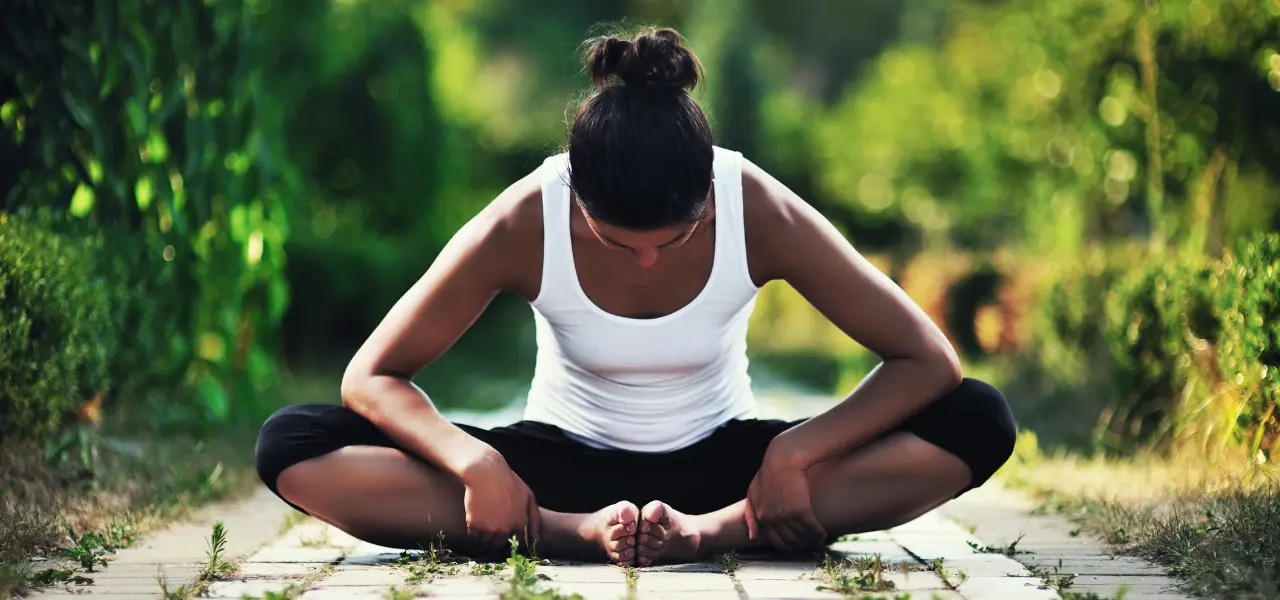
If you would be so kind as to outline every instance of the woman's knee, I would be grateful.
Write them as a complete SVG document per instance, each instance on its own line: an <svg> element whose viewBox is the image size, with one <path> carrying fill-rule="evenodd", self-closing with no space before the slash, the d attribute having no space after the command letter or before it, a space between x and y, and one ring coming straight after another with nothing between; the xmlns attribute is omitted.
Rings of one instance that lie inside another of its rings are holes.
<svg viewBox="0 0 1280 600"><path fill-rule="evenodd" d="M965 378L958 387L938 400L908 422L907 429L958 457L969 466L973 479L970 487L977 487L991 477L1012 455L1017 433L1016 426L1008 401L997 388L981 380Z"/></svg>
<svg viewBox="0 0 1280 600"><path fill-rule="evenodd" d="M332 450L333 440L324 416L328 412L342 407L320 404L300 404L283 407L272 414L264 423L260 429L255 446L255 465L261 479L267 487L278 494L277 481L282 473L291 466Z"/></svg>

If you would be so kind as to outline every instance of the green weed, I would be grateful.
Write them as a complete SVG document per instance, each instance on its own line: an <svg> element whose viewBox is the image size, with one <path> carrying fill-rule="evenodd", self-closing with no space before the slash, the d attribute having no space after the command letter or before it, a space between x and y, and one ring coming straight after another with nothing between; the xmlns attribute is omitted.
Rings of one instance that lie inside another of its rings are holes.
<svg viewBox="0 0 1280 600"><path fill-rule="evenodd" d="M1025 533L1005 547L993 547L970 541L966 542L976 553L1000 554L1011 558L1018 554L1030 554L1026 551L1017 550L1017 544L1025 537Z"/></svg>
<svg viewBox="0 0 1280 600"><path fill-rule="evenodd" d="M295 510L285 515L279 533L282 535L290 530L296 525L309 519L309 515L299 511Z"/></svg>
<svg viewBox="0 0 1280 600"><path fill-rule="evenodd" d="M967 572L963 570L952 570L945 567L944 562L942 558L935 558L930 564L931 569L937 574L944 584L953 589L956 589L964 583L968 577Z"/></svg>
<svg viewBox="0 0 1280 600"><path fill-rule="evenodd" d="M731 575L740 567L741 563L740 557L735 552L730 552L721 555L716 559L716 563L724 573Z"/></svg>
<svg viewBox="0 0 1280 600"><path fill-rule="evenodd" d="M1077 575L1062 572L1062 560L1059 559L1058 564L1051 571L1043 566L1032 564L1027 564L1026 567L1033 575L1039 577L1046 587L1053 589L1056 591L1061 592L1072 586Z"/></svg>
<svg viewBox="0 0 1280 600"><path fill-rule="evenodd" d="M833 591L846 595L854 595L860 592L879 591L890 591L895 589L895 584L884 577L886 572L894 568L885 562L879 554L869 557L859 557L852 559L846 559L827 554L820 568L820 576L827 582L817 588L821 590Z"/></svg>
<svg viewBox="0 0 1280 600"><path fill-rule="evenodd" d="M511 574L508 578L508 586L500 595L501 600L584 600L580 594L564 595L553 589L539 587L539 582L547 578L536 572L538 562L536 558L525 557L519 553L519 539L513 536L510 540L511 548L511 554L506 563L511 567Z"/></svg>
<svg viewBox="0 0 1280 600"><path fill-rule="evenodd" d="M303 538L299 538L299 544L304 547L324 547L329 546L331 542L330 535L330 527L324 527L315 537Z"/></svg>
<svg viewBox="0 0 1280 600"><path fill-rule="evenodd" d="M1060 591L1059 593L1063 600L1123 600L1127 595L1128 591L1127 587L1122 586L1115 596L1103 596L1093 592L1082 592Z"/></svg>
<svg viewBox="0 0 1280 600"><path fill-rule="evenodd" d="M226 548L227 532L222 522L217 520L212 527L212 531L208 543L207 555L210 560L201 574L201 579L205 581L213 581L234 571L237 567L226 560Z"/></svg>
<svg viewBox="0 0 1280 600"><path fill-rule="evenodd" d="M96 565L106 566L105 555L115 549L106 547L106 541L101 534L94 532L86 532L77 536L72 528L68 528L67 532L73 544L62 549L63 554L79 563L80 567L91 573Z"/></svg>
<svg viewBox="0 0 1280 600"><path fill-rule="evenodd" d="M478 577L492 576L501 572L505 565L501 563L477 563L472 563L470 570L470 575Z"/></svg>
<svg viewBox="0 0 1280 600"><path fill-rule="evenodd" d="M406 583L429 583L434 576L457 574L459 568L459 564L465 562L465 557L457 557L444 543L444 533L440 532L425 548L419 551L403 551L396 561L396 565L409 571L410 576L406 579Z"/></svg>
<svg viewBox="0 0 1280 600"><path fill-rule="evenodd" d="M412 586L404 588L400 588L393 586L387 591L386 600L413 600L423 593L417 588Z"/></svg>

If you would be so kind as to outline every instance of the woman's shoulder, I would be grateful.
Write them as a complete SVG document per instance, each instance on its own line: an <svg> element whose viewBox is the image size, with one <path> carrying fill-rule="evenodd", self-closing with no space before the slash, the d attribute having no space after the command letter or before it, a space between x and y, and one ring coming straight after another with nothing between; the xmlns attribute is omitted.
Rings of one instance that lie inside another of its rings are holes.
<svg viewBox="0 0 1280 600"><path fill-rule="evenodd" d="M502 272L503 287L531 298L536 295L541 276L542 247L543 243L541 176L537 170L509 186L476 215L464 229L469 229L477 247L477 258Z"/></svg>
<svg viewBox="0 0 1280 600"><path fill-rule="evenodd" d="M747 250L753 278L761 283L780 277L785 268L783 259L796 241L819 233L825 219L817 210L785 185L762 168L743 157L742 165L743 216Z"/></svg>

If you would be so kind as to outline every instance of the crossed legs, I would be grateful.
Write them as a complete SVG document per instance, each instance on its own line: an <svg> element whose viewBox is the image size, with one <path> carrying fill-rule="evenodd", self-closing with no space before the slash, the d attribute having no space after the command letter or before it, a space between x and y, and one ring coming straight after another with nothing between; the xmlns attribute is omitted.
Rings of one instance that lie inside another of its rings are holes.
<svg viewBox="0 0 1280 600"><path fill-rule="evenodd" d="M466 535L462 485L446 474L391 447L349 446L287 467L275 481L281 496L319 518L361 539L390 547L413 548L423 546L441 532L457 550L478 554L487 549L477 548ZM822 526L833 535L886 529L910 520L943 503L968 486L973 476L968 466L956 456L908 432L895 432L839 457L814 466L808 474L813 509ZM641 508L624 501L590 514L573 514L542 510L543 530L537 546L544 556L610 561L628 565L691 560L705 555L749 548L743 501L702 515L685 515L656 500Z"/></svg>

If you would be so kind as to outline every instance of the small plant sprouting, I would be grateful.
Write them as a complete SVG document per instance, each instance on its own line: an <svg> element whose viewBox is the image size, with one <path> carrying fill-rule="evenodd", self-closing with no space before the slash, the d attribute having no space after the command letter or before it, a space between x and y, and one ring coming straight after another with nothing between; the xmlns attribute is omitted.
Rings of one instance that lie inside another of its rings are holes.
<svg viewBox="0 0 1280 600"><path fill-rule="evenodd" d="M944 584L953 589L956 589L964 583L968 577L967 572L960 570L951 570L946 568L942 558L935 558L930 564L931 568L937 574Z"/></svg>
<svg viewBox="0 0 1280 600"><path fill-rule="evenodd" d="M847 595L853 595L859 592L888 591L895 589L895 584L884 577L886 571L891 569L879 554L869 557L860 557L852 559L843 559L827 554L821 567L821 575L827 581L827 585L819 585L818 590L828 590Z"/></svg>
<svg viewBox="0 0 1280 600"><path fill-rule="evenodd" d="M716 559L716 563L725 574L732 575L741 565L741 561L738 555L732 551L721 555Z"/></svg>
<svg viewBox="0 0 1280 600"><path fill-rule="evenodd" d="M101 535L95 532L85 532L78 537L72 529L68 528L67 532L72 541L72 545L62 548L63 553L70 558L78 562L80 567L91 573L96 565L106 566L106 561L104 557L111 548L106 547L105 541Z"/></svg>
<svg viewBox="0 0 1280 600"><path fill-rule="evenodd" d="M213 526L209 541L209 547L207 551L209 562L201 574L201 579L205 581L211 581L224 576L235 570L235 566L226 560L227 533L222 521L216 521Z"/></svg>
<svg viewBox="0 0 1280 600"><path fill-rule="evenodd" d="M412 600L420 595L420 590L412 586L404 588L399 588L393 585L388 591L386 597L387 600Z"/></svg>
<svg viewBox="0 0 1280 600"><path fill-rule="evenodd" d="M478 577L491 576L496 575L501 572L504 567L504 565L500 563L472 563L470 570L470 575Z"/></svg>
<svg viewBox="0 0 1280 600"><path fill-rule="evenodd" d="M304 547L322 547L329 546L331 542L330 535L330 527L324 527L315 537L299 538L299 544Z"/></svg>
<svg viewBox="0 0 1280 600"><path fill-rule="evenodd" d="M514 536L510 539L511 549L511 554L506 563L511 567L511 574L508 579L508 588L503 591L500 596L501 600L583 600L581 595L575 594L565 596L552 589L540 589L538 585L539 581L547 578L536 573L538 562L536 558L525 557L519 553L519 539Z"/></svg>
<svg viewBox="0 0 1280 600"><path fill-rule="evenodd" d="M406 583L429 583L434 576L457 574L459 567L459 563L464 561L463 557L457 557L446 546L444 542L444 533L440 532L425 548L417 552L403 551L395 564L410 571L410 576L406 579Z"/></svg>
<svg viewBox="0 0 1280 600"><path fill-rule="evenodd" d="M1062 572L1063 561L1059 558L1058 565L1051 570L1039 565L1031 564L1025 565L1029 572L1040 578L1045 586L1061 593L1063 591L1072 586L1077 575Z"/></svg>
<svg viewBox="0 0 1280 600"><path fill-rule="evenodd" d="M1011 558L1018 554L1027 554L1027 551L1017 550L1017 544L1025 537L1024 533L1011 543L1004 547L997 547L987 546L976 542L970 541L966 542L974 552L980 553L1001 554Z"/></svg>

